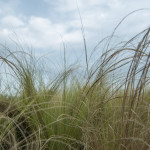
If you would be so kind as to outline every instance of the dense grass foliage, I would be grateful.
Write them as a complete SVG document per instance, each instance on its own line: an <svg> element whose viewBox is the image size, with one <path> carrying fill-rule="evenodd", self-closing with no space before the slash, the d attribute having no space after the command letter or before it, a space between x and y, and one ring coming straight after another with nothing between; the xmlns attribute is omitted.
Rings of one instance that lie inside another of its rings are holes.
<svg viewBox="0 0 150 150"><path fill-rule="evenodd" d="M85 74L78 75L76 71L73 67L68 67L66 63L65 52L64 55L64 71L56 76L49 82L44 80L43 72L37 60L31 55L23 51L13 51L5 46L1 45L0 59L2 68L6 68L4 74L7 75L0 78L4 80L10 79L7 85L1 84L0 107L0 150L48 150L123 150L146 150L150 149L150 94L149 85L150 51L149 47L150 41L150 29L146 29L128 41L120 43L115 46L110 48L110 44L113 38L113 35L107 39L106 45L102 55L89 66L86 48L86 65Z"/></svg>

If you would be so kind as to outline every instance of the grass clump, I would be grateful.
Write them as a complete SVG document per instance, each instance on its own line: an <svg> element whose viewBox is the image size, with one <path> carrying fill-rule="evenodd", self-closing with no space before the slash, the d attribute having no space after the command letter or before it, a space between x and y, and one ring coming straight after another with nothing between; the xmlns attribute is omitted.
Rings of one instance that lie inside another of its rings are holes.
<svg viewBox="0 0 150 150"><path fill-rule="evenodd" d="M53 150L74 150L72 149L81 150L123 150L128 149L133 150L150 149L150 102L149 79L150 57L149 50L150 36L150 29L148 28L132 38L129 41L120 43L114 48L109 48L113 37L111 35L109 42L106 47L106 51L90 66L88 63L88 57L86 52L86 65L88 67L85 71L87 75L78 77L73 68L66 66L65 50L64 53L64 72L58 75L49 83L45 83L43 74L42 74L37 60L33 56L22 51L20 52L14 52L5 47L1 46L6 50L0 57L1 65L7 65L4 67L8 67L9 71L5 70L7 75L11 75L11 80L15 83L13 87L13 91L11 91L9 86L4 89L0 96L0 149L6 149ZM4 77L6 81L9 78Z"/></svg>

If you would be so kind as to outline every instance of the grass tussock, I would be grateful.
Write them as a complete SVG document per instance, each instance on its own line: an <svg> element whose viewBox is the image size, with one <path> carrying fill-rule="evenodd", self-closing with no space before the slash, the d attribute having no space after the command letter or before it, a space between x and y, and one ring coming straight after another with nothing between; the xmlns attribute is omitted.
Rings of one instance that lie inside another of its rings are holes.
<svg viewBox="0 0 150 150"><path fill-rule="evenodd" d="M64 53L64 72L59 74L49 82L45 82L43 73L37 60L32 55L22 51L12 51L1 45L1 49L4 53L0 55L1 66L9 69L4 71L7 76L1 76L6 80L11 77L14 86L6 86L5 88L1 85L0 106L0 149L5 150L9 149L14 150L85 150L146 150L150 149L150 98L149 81L150 55L149 51L150 37L150 29L148 28L135 36L127 42L118 43L114 48L109 48L113 37L111 36L106 45L106 50L98 59L94 61L92 65L88 64L88 58L86 48L86 64L85 75L79 77L74 68L66 66L65 50Z"/></svg>

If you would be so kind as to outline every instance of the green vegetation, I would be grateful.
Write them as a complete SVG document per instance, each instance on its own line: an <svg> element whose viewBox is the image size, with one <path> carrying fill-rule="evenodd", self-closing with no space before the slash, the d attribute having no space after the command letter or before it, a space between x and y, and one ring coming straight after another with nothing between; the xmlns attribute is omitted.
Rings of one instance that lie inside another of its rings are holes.
<svg viewBox="0 0 150 150"><path fill-rule="evenodd" d="M11 78L4 90L4 84L1 85L0 104L0 150L48 150L134 150L146 150L150 149L150 97L149 82L150 54L148 53L150 41L150 29L148 28L126 42L122 42L110 48L110 44L113 39L113 35L107 39L102 55L90 65L85 45L86 61L86 66L89 67L85 69L86 74L79 75L73 67L68 67L66 63L65 50L64 51L64 71L58 75L49 82L45 80L43 73L40 69L43 68L38 64L38 60L31 55L23 51L12 51L5 46L1 45L1 52L0 56L1 66L10 69L5 71L6 77L1 76L1 79L6 80L11 77ZM92 51L91 58L96 51L96 49Z"/></svg>

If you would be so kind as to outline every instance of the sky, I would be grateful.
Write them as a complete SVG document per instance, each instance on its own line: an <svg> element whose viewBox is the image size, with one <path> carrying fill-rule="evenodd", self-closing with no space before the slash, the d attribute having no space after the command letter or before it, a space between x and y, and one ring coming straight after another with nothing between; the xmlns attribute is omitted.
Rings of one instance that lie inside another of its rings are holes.
<svg viewBox="0 0 150 150"><path fill-rule="evenodd" d="M67 52L67 57L72 59L75 56L79 56L78 53L83 53L83 42L81 28L82 27L81 23L80 14L82 19L87 46L88 52L102 39L107 36L111 35L113 30L122 18L126 15L135 10L145 8L145 9L137 12L128 17L125 21L121 24L116 32L116 35L124 39L134 35L138 33L146 28L150 25L150 6L150 0L0 0L0 43L10 45L16 42L20 43L24 48L31 46L37 56L49 54L57 59L57 55L61 55L61 51L63 51L63 42L65 43Z"/></svg>

